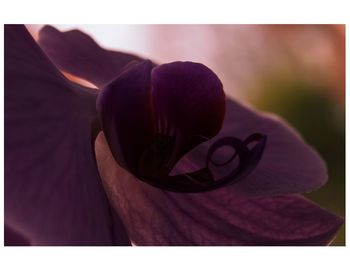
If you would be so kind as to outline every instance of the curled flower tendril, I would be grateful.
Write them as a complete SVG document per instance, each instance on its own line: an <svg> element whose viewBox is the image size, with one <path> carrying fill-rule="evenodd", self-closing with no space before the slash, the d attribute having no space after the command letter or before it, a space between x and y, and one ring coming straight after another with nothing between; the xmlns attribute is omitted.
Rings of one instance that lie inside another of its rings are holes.
<svg viewBox="0 0 350 270"><path fill-rule="evenodd" d="M267 136L258 133L254 133L243 140L233 137L227 137L221 138L211 145L207 153L205 168L199 170L194 172L171 176L162 175L157 171L158 175L151 175L148 177L143 177L140 179L151 185L168 191L186 193L192 193L208 191L212 190L236 183L240 181L254 170L258 164L263 154L267 140ZM155 166L148 166L157 159L159 165L172 153L166 151L167 147L172 145L171 142L163 142L160 139L158 147L153 148L153 155L148 153L147 159L143 159L144 167L151 168ZM216 180L210 168L210 164L219 167L228 165L238 156L238 164L230 173ZM229 146L235 150L234 154L229 159L222 163L216 162L213 158L214 153L223 146ZM256 144L249 150L248 145L254 143ZM162 148L164 153L160 153Z"/></svg>

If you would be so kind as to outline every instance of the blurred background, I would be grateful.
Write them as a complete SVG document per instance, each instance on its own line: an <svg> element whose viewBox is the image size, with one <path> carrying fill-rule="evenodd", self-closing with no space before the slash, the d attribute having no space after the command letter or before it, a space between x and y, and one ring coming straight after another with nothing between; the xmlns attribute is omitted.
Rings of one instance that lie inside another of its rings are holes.
<svg viewBox="0 0 350 270"><path fill-rule="evenodd" d="M222 80L226 94L243 103L249 103L261 110L276 113L285 119L301 133L305 140L317 150L328 165L329 180L326 185L317 191L305 195L330 211L345 217L345 25L53 25L58 29L63 30L80 29L95 39L101 46L110 49L133 53L160 63L184 60L200 62L211 68ZM343 225L332 245L345 245L345 226ZM31 32L36 37L42 25L28 25Z"/></svg>

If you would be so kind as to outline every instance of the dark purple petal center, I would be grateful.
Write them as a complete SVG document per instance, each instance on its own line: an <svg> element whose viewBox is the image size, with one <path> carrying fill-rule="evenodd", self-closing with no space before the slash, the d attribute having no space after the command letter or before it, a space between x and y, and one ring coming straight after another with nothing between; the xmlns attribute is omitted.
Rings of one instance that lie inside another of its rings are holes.
<svg viewBox="0 0 350 270"><path fill-rule="evenodd" d="M149 61L145 61L128 69L107 85L100 93L97 102L97 107L104 132L114 157L119 164L141 180L159 188L176 192L198 192L210 190L238 182L255 168L261 158L266 142L266 136L256 133L243 140L233 137L227 137L217 140L210 148L207 154L205 167L197 171L180 175L170 176L171 171L179 160L191 150L212 138L221 130L225 113L225 96L221 82L214 72L202 64L190 62L174 62L156 67ZM223 146L228 146L234 149L234 153L226 162L219 164L214 161L213 156L217 150ZM229 173L217 179L213 176L212 167L219 167L226 166L238 157L238 165L229 169ZM255 142L253 147L247 146Z"/></svg>

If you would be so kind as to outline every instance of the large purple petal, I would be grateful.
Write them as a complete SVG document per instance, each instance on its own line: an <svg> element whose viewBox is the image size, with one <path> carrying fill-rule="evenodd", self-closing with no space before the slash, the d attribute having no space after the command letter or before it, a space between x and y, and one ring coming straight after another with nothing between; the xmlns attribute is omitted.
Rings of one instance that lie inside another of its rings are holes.
<svg viewBox="0 0 350 270"><path fill-rule="evenodd" d="M229 188L198 194L180 194L163 191L136 180L133 176L116 164L108 147L102 132L96 139L96 156L101 177L110 199L125 223L131 240L135 245L326 245L331 242L342 223L342 219L320 208L310 201L298 195L290 195L254 198L246 198L233 190Z"/></svg>
<svg viewBox="0 0 350 270"><path fill-rule="evenodd" d="M242 139L246 138L251 134L258 132L267 136L267 141L263 155L258 165L251 174L233 186L236 191L246 196L291 194L296 193L309 192L318 188L325 184L327 177L326 166L324 162L316 152L304 142L300 135L281 119L276 116L257 112L232 100L227 100L226 114L223 127L219 134L211 140L206 143L199 146L181 160L171 174L179 174L185 171L194 171L204 166L205 162L205 157L210 145L221 137L234 136ZM217 154L217 159L226 160L231 154L231 149L224 149ZM226 168L218 167L221 172Z"/></svg>
<svg viewBox="0 0 350 270"><path fill-rule="evenodd" d="M92 144L97 133L95 101L97 94L96 90L84 88L67 81L48 59L32 38L24 26L6 25L5 30L5 223L9 229L7 245L14 244L12 235L17 235L34 245L110 245L114 244L127 245L129 241L122 224L110 206L101 184L97 169Z"/></svg>
<svg viewBox="0 0 350 270"><path fill-rule="evenodd" d="M96 86L101 87L117 76L124 67L133 61L140 61L141 59L137 56L125 53L111 51L103 49L89 36L77 30L61 32L51 26L46 26L40 31L38 43L39 43L41 47L50 58L60 69L82 78L95 84Z"/></svg>

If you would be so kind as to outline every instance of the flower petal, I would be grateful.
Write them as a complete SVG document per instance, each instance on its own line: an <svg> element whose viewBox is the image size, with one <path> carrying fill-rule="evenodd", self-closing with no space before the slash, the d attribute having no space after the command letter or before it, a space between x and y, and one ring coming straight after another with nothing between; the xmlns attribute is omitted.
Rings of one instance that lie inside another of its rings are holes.
<svg viewBox="0 0 350 270"><path fill-rule="evenodd" d="M92 144L98 131L95 104L97 94L96 90L84 88L67 81L48 59L32 38L24 26L14 25L5 25L5 223L25 238L33 245L107 245L116 244L127 245L129 241L121 222L109 205L98 174Z"/></svg>
<svg viewBox="0 0 350 270"><path fill-rule="evenodd" d="M199 194L181 194L162 191L139 181L115 163L102 132L97 138L95 147L98 166L105 188L113 205L120 215L125 223L131 240L135 245L325 245L330 243L342 223L342 219L320 208L310 201L298 195L290 195L254 198L245 198L231 188L226 188Z"/></svg>
<svg viewBox="0 0 350 270"><path fill-rule="evenodd" d="M97 86L101 87L118 75L123 68L132 61L140 61L141 59L134 55L102 49L91 37L78 30L74 30L65 32L61 32L51 26L46 26L41 29L38 42L41 47L54 63L60 69L91 82Z"/></svg>
<svg viewBox="0 0 350 270"><path fill-rule="evenodd" d="M153 99L155 106L156 113L167 120L165 129L171 129L178 130L185 135L196 135L210 138L216 135L221 128L225 112L225 96L221 82L214 72L202 64L191 62L171 62L173 63L164 64L153 69L152 73Z"/></svg>
<svg viewBox="0 0 350 270"><path fill-rule="evenodd" d="M135 174L138 174L138 169L140 157L147 147L151 144L155 134L153 122L151 103L151 72L153 65L149 60L136 65L123 73L112 81L100 91L96 105L100 120L107 139L115 158L122 166Z"/></svg>
<svg viewBox="0 0 350 270"><path fill-rule="evenodd" d="M243 139L256 132L263 134L267 136L267 142L261 159L258 165L253 172L241 181L234 185L235 190L245 196L270 195L290 194L295 193L309 192L318 188L325 184L327 177L326 166L324 162L316 152L304 142L300 135L281 119L276 116L257 112L232 100L227 100L226 113L222 129L219 134L209 141L199 146L184 157L176 166L172 172L171 175L197 170L205 165L205 156L211 144L220 138L229 136L233 136ZM224 149L217 155L216 159L226 160L231 154L230 149ZM224 171L224 167L220 167L221 173Z"/></svg>

